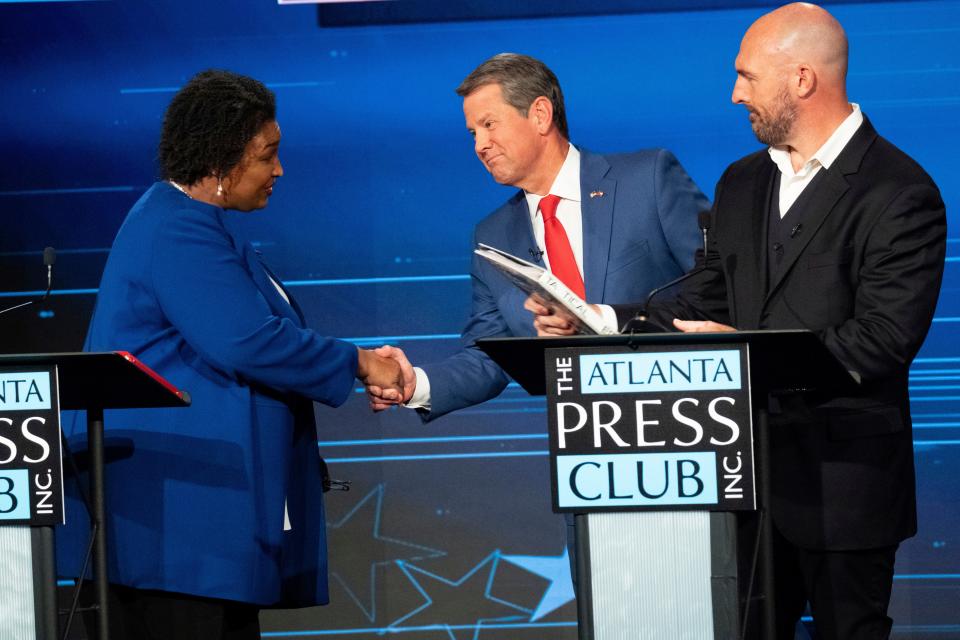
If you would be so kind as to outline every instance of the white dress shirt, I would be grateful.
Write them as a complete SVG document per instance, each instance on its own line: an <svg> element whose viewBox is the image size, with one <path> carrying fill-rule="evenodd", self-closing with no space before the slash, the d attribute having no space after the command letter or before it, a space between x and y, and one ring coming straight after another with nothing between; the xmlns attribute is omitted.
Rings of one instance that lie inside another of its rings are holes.
<svg viewBox="0 0 960 640"><path fill-rule="evenodd" d="M286 293L278 282L268 273L267 274L268 278L273 285L276 289L280 296L289 304L291 303Z"/></svg>
<svg viewBox="0 0 960 640"><path fill-rule="evenodd" d="M859 105L851 103L853 110L824 143L805 163L798 171L794 171L788 150L777 147L769 147L768 152L772 160L777 166L781 174L779 196L780 217L785 216L789 209L822 168L828 169L836 159L862 124L863 118Z"/></svg>
<svg viewBox="0 0 960 640"><path fill-rule="evenodd" d="M542 259L547 268L551 268L546 250L543 215L539 208L540 200L550 193L561 198L556 211L556 216L563 226L571 246L582 279L583 276L583 236L580 187L580 152L570 144L566 158L547 193L543 194L524 193L528 207L535 240L539 251L543 252Z"/></svg>
<svg viewBox="0 0 960 640"><path fill-rule="evenodd" d="M267 272L266 274L268 278L282 298L289 304L291 303L286 293L278 282ZM292 530L292 525L289 518L288 505L286 498L285 497L284 508L284 517L283 530L288 531Z"/></svg>
<svg viewBox="0 0 960 640"><path fill-rule="evenodd" d="M580 273L583 278L583 233L580 180L580 152L571 144L568 149L566 157L548 192L543 194L524 193L527 203L535 240L545 265L549 268L549 260L545 250L543 217L539 209L540 200L549 193L561 197L556 214L566 233ZM420 367L414 367L416 378L416 389L406 407L430 410L430 383L427 375ZM616 316L612 309L605 309L603 313L604 319L612 325L616 325Z"/></svg>
<svg viewBox="0 0 960 640"><path fill-rule="evenodd" d="M834 131L824 144L812 155L799 171L794 171L787 149L771 147L767 149L769 154L781 173L779 196L780 214L782 218L821 168L829 168L852 138L863 122L863 118L859 105L851 102L853 111ZM612 307L605 305L598 305L605 318L613 311Z"/></svg>

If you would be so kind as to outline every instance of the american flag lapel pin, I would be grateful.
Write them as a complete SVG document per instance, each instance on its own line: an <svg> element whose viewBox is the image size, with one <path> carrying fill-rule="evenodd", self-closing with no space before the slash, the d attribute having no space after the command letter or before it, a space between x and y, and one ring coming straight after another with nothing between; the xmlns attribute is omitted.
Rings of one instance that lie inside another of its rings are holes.
<svg viewBox="0 0 960 640"><path fill-rule="evenodd" d="M589 195L590 198L604 197L604 192L599 190L594 190L596 191L591 191Z"/></svg>

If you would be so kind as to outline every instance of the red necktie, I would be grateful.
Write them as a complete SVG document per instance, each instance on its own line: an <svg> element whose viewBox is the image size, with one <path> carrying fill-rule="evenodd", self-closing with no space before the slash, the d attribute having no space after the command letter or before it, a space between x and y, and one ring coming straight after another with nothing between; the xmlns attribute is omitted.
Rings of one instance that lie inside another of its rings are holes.
<svg viewBox="0 0 960 640"><path fill-rule="evenodd" d="M551 194L541 198L539 207L543 217L545 236L545 244L551 270L574 293L581 298L585 298L585 288L567 235L562 224L556 217L556 211L561 197Z"/></svg>

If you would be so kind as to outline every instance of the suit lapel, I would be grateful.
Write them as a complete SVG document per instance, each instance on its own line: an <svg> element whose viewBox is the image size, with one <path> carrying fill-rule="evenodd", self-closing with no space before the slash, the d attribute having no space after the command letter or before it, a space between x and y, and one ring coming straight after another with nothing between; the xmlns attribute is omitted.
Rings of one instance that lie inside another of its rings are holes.
<svg viewBox="0 0 960 640"><path fill-rule="evenodd" d="M587 300L599 302L603 300L611 240L614 205L616 194L616 180L605 177L611 167L603 157L581 150L580 184L581 188L581 208L583 243L583 270L586 295Z"/></svg>
<svg viewBox="0 0 960 640"><path fill-rule="evenodd" d="M243 251L245 259L255 282L273 311L278 315L290 318L299 326L305 326L305 321L302 312L291 293L286 289L279 278L273 274L262 258L260 252L253 248L250 242L245 242ZM286 295L289 301L284 300L271 280L271 277Z"/></svg>
<svg viewBox="0 0 960 640"><path fill-rule="evenodd" d="M535 253L531 255L537 248L528 206L523 191L519 192L507 202L507 209L504 213L503 221L496 236L488 239L497 248L540 266L545 266L541 256ZM504 278L497 278L502 284L493 292L497 299L497 305L507 324L518 335L533 335L533 326L528 312L523 309L525 294L518 288ZM524 329L526 333L520 333L520 328Z"/></svg>
<svg viewBox="0 0 960 640"><path fill-rule="evenodd" d="M803 223L804 231L799 240L788 244L777 277L770 283L764 303L766 304L782 283L794 264L828 217L835 211L837 203L850 186L845 176L856 173L868 148L876 137L876 132L865 116L863 123L834 162L829 170L821 169L825 174L807 204L808 210Z"/></svg>
<svg viewBox="0 0 960 640"><path fill-rule="evenodd" d="M717 221L723 228L717 232L730 238L731 254L725 257L723 267L733 282L731 319L737 327L751 329L758 327L763 297L767 284L767 256L768 208L773 188L775 165L767 158L761 156L757 170L746 172L751 178L740 188L730 195L731 202L722 209L729 219Z"/></svg>
<svg viewBox="0 0 960 640"><path fill-rule="evenodd" d="M523 259L544 266L543 258L531 254L537 247L528 206L523 191L521 191L508 201L510 209L505 226L505 241L504 246L498 248Z"/></svg>
<svg viewBox="0 0 960 640"><path fill-rule="evenodd" d="M754 246L759 249L754 257L755 272L760 281L760 291L765 292L769 290L769 271L767 267L769 258L768 236L769 232L769 208L772 202L774 187L776 183L776 166L768 157L763 165L763 169L758 173L758 181L754 186L754 195L752 227L754 231ZM759 307L756 314L750 314L759 321Z"/></svg>

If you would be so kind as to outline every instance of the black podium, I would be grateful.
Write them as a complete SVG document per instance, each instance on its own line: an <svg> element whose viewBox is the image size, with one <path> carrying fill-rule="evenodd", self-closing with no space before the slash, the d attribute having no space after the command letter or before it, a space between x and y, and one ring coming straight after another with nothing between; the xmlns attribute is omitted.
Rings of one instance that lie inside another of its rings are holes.
<svg viewBox="0 0 960 640"><path fill-rule="evenodd" d="M759 510L759 589L763 638L775 638L771 528L769 522L768 400L772 395L805 392L839 394L855 392L857 383L811 331L791 330L696 334L673 333L559 337L481 339L478 344L531 395L547 395L553 510L576 514L579 638L595 640L655 638L740 638L743 614L739 602L735 512Z"/></svg>
<svg viewBox="0 0 960 640"><path fill-rule="evenodd" d="M93 537L93 570L98 611L98 638L106 640L108 625L107 587L107 565L104 502L103 429L105 409L190 406L189 393L179 390L127 352L104 353L68 353L0 355L0 371L26 372L34 368L52 371L55 385L59 391L59 409L86 411L87 416L90 484L89 488L91 528ZM34 604L36 637L43 640L58 638L58 615L56 599L56 572L53 526L31 526L30 531L33 562Z"/></svg>

